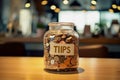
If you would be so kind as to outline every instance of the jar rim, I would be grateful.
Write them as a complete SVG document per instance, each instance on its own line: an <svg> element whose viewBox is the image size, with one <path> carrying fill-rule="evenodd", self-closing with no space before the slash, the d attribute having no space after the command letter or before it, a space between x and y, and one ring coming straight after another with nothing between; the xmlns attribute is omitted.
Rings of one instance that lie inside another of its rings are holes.
<svg viewBox="0 0 120 80"><path fill-rule="evenodd" d="M70 26L74 27L74 23L72 22L51 22L48 24L50 27L54 26L52 27L59 26Z"/></svg>

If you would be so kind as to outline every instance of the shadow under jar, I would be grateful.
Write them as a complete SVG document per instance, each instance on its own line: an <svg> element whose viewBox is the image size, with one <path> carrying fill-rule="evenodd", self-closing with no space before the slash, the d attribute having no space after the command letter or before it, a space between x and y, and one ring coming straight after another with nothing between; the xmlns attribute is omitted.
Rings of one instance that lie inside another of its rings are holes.
<svg viewBox="0 0 120 80"><path fill-rule="evenodd" d="M78 61L79 57L78 49L79 43L79 35L74 30L74 24L70 22L52 22L48 24L49 26L49 30L45 33L44 38L44 55L45 69L47 70L61 72L67 72L76 71L78 67L79 63Z"/></svg>

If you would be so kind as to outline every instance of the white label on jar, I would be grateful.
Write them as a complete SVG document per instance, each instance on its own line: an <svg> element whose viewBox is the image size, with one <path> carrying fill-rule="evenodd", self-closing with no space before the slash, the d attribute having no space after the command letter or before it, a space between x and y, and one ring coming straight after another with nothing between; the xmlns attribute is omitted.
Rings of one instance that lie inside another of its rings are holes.
<svg viewBox="0 0 120 80"><path fill-rule="evenodd" d="M55 55L74 55L74 44L61 44L57 43L59 44L51 42L50 45L50 54Z"/></svg>

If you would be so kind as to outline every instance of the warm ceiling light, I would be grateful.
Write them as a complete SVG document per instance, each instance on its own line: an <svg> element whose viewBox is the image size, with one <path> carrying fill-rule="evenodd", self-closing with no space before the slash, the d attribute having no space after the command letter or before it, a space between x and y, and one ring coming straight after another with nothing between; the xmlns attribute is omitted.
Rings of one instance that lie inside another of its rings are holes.
<svg viewBox="0 0 120 80"><path fill-rule="evenodd" d="M60 8L56 8L54 11L57 13L61 12L60 11Z"/></svg>
<svg viewBox="0 0 120 80"><path fill-rule="evenodd" d="M90 8L91 9L93 10L96 9L96 6L91 5Z"/></svg>
<svg viewBox="0 0 120 80"><path fill-rule="evenodd" d="M27 8L28 8L32 5L30 3L26 3L25 6Z"/></svg>
<svg viewBox="0 0 120 80"><path fill-rule="evenodd" d="M97 2L92 0L91 3L91 4L96 5L97 3Z"/></svg>
<svg viewBox="0 0 120 80"><path fill-rule="evenodd" d="M63 0L63 4L65 4L65 5L69 3L69 1L67 0Z"/></svg>
<svg viewBox="0 0 120 80"><path fill-rule="evenodd" d="M114 13L113 9L109 9L109 12Z"/></svg>
<svg viewBox="0 0 120 80"><path fill-rule="evenodd" d="M41 5L47 5L48 1L47 0L43 0L41 3Z"/></svg>
<svg viewBox="0 0 120 80"><path fill-rule="evenodd" d="M57 9L56 8L56 6L55 5L51 5L50 9L53 10Z"/></svg>
<svg viewBox="0 0 120 80"><path fill-rule="evenodd" d="M115 9L117 8L117 5L116 4L112 4L112 8Z"/></svg>
<svg viewBox="0 0 120 80"><path fill-rule="evenodd" d="M118 6L117 9L120 10L120 6Z"/></svg>

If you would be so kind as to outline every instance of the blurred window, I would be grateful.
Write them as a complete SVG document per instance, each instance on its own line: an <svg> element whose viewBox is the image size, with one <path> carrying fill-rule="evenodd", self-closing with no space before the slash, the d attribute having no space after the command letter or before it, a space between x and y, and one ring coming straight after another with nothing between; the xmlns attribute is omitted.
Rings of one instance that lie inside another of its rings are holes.
<svg viewBox="0 0 120 80"><path fill-rule="evenodd" d="M100 15L99 11L85 11L87 12L81 11L61 11L59 14L58 20L59 19L58 21L61 22L74 22L75 25L77 30L79 33L83 33L83 31L85 24L90 25L91 25L91 30L93 33L95 23L99 23L100 21Z"/></svg>
<svg viewBox="0 0 120 80"><path fill-rule="evenodd" d="M102 11L101 14L101 21L106 21L106 24L108 28L112 25L111 24L112 20L116 19L116 20L120 21L120 13L111 13L107 11Z"/></svg>

